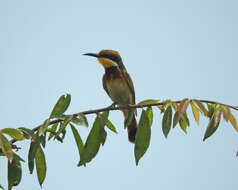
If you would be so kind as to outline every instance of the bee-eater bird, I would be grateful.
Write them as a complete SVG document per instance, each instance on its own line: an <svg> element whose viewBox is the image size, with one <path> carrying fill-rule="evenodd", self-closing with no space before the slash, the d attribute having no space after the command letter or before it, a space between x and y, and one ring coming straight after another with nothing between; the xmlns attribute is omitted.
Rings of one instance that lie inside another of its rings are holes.
<svg viewBox="0 0 238 190"><path fill-rule="evenodd" d="M84 54L84 55L96 57L99 62L104 68L105 69L105 73L103 77L103 87L106 92L113 102L115 104L119 106L125 106L131 104L135 104L135 95L134 86L132 80L125 67L123 63L120 55L117 51L111 50L103 50L98 53L99 54L93 53L88 53ZM136 110L131 111L127 110L123 110L123 112L125 120L124 124L128 131L128 138L131 143L135 142L135 137L137 129L137 125L136 118L135 119ZM127 123L127 120L131 121Z"/></svg>

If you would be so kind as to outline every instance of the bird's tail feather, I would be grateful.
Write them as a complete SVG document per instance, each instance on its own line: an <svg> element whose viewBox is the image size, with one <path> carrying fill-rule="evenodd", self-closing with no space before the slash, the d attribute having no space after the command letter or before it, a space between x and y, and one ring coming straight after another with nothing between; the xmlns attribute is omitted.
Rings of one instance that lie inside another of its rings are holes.
<svg viewBox="0 0 238 190"><path fill-rule="evenodd" d="M137 122L135 117L135 113L131 113L133 114L131 119L128 120L130 120L129 123L126 121L130 116L127 115L131 112L126 111L122 112L124 113L125 119L125 127L127 128L128 132L128 140L132 143L136 142L135 141L136 134L137 128Z"/></svg>

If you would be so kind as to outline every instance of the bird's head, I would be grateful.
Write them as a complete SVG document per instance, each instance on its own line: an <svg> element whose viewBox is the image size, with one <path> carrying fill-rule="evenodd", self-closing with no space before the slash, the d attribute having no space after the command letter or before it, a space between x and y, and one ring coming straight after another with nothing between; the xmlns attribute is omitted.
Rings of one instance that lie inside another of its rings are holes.
<svg viewBox="0 0 238 190"><path fill-rule="evenodd" d="M98 54L94 53L87 53L82 55L84 55L96 57L101 65L106 69L107 68L115 66L118 66L119 62L121 62L122 61L120 55L117 51L111 50L101 50Z"/></svg>

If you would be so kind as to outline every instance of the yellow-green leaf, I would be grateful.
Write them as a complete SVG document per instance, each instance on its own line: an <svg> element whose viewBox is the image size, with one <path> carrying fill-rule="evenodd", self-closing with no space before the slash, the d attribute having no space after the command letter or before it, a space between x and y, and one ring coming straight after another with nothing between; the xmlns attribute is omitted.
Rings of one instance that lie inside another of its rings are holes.
<svg viewBox="0 0 238 190"><path fill-rule="evenodd" d="M199 109L202 114L207 117L209 117L209 113L205 107L199 100L193 99L193 101Z"/></svg>
<svg viewBox="0 0 238 190"><path fill-rule="evenodd" d="M46 173L46 168L47 170L45 156L43 151L41 147L42 146L39 146L35 154L36 172L37 170L38 183L39 181L40 186L42 185L45 179Z"/></svg>
<svg viewBox="0 0 238 190"><path fill-rule="evenodd" d="M214 133L217 129L219 125L221 117L221 111L219 106L218 108L216 108L214 112L212 117L211 118L205 133L203 140L204 141L209 137L214 134Z"/></svg>
<svg viewBox="0 0 238 190"><path fill-rule="evenodd" d="M50 117L51 118L57 117L63 114L67 109L69 105L71 100L71 95L69 94L65 94L67 95L63 95L59 98L52 111Z"/></svg>
<svg viewBox="0 0 238 190"><path fill-rule="evenodd" d="M229 120L232 125L237 132L238 132L238 127L237 122L233 114L231 112L230 115Z"/></svg>
<svg viewBox="0 0 238 190"><path fill-rule="evenodd" d="M107 120L106 123L107 128L111 130L112 131L117 134L118 133L115 127L111 122L110 120Z"/></svg>
<svg viewBox="0 0 238 190"><path fill-rule="evenodd" d="M146 111L149 121L150 126L152 126L153 122L153 112L152 107L148 107L146 110Z"/></svg>
<svg viewBox="0 0 238 190"><path fill-rule="evenodd" d="M20 130L12 128L3 128L5 129L1 129L2 133L6 134L14 139L19 140L23 140L24 139L24 135L23 134Z"/></svg>
<svg viewBox="0 0 238 190"><path fill-rule="evenodd" d="M11 144L8 140L2 133L0 130L0 148L1 148L4 155L6 156L10 163L12 162L13 158L13 153L12 149Z"/></svg>
<svg viewBox="0 0 238 190"><path fill-rule="evenodd" d="M138 165L139 160L140 160L147 150L149 146L150 142L151 132L150 122L149 119L145 110L142 110L142 112L139 123L135 139L134 156L135 154L136 165Z"/></svg>
<svg viewBox="0 0 238 190"><path fill-rule="evenodd" d="M192 109L193 115L197 124L199 125L200 116L198 107L197 107L193 101L194 100L190 101L190 104Z"/></svg>
<svg viewBox="0 0 238 190"><path fill-rule="evenodd" d="M167 138L168 135L171 128L172 120L172 108L170 105L169 108L168 106L166 110L165 110L162 122L162 130L165 137Z"/></svg>

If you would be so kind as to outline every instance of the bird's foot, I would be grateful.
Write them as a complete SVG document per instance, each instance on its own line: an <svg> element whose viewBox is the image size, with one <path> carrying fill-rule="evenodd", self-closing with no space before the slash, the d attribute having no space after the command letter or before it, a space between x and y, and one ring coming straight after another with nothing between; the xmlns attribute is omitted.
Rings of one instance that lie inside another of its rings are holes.
<svg viewBox="0 0 238 190"><path fill-rule="evenodd" d="M116 102L114 102L109 106L107 107L109 108L115 108L116 106Z"/></svg>

